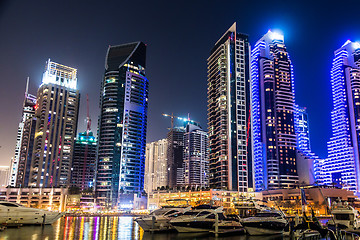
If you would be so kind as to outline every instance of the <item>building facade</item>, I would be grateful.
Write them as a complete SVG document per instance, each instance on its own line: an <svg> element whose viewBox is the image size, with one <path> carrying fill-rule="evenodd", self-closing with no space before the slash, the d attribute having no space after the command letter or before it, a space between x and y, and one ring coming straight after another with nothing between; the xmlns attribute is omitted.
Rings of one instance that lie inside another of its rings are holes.
<svg viewBox="0 0 360 240"><path fill-rule="evenodd" d="M360 136L360 44L358 43L347 41L342 47L335 51L335 56L333 60L331 72L331 82L332 90L333 108L331 115L332 135L328 144L328 157L323 161L322 165L323 184L327 185L332 184L340 185L344 188L352 191L359 192L360 180L359 144Z"/></svg>
<svg viewBox="0 0 360 240"><path fill-rule="evenodd" d="M113 207L132 204L132 195L142 193L144 186L145 152L146 144L147 113L148 101L148 81L145 76L146 50L146 45L141 42L137 42L115 46L110 46L107 53L105 65L105 72L101 87L100 108L101 111L99 120L97 174L96 179L96 196L98 204L104 207Z"/></svg>
<svg viewBox="0 0 360 240"><path fill-rule="evenodd" d="M256 191L268 189L285 188L290 188L298 185L298 177L296 161L296 154L297 140L295 130L294 116L295 112L295 104L294 81L291 61L285 45L283 36L269 31L255 45L252 51L251 60L252 121L253 127L253 143L255 187Z"/></svg>
<svg viewBox="0 0 360 240"><path fill-rule="evenodd" d="M209 176L208 141L208 137L207 132L203 131L200 126L188 123L184 135L184 152L183 157L182 178L181 185L186 186L191 186L208 187Z"/></svg>
<svg viewBox="0 0 360 240"><path fill-rule="evenodd" d="M0 201L4 201L15 202L24 206L62 212L66 211L66 200L68 193L68 188L0 188Z"/></svg>
<svg viewBox="0 0 360 240"><path fill-rule="evenodd" d="M36 97L28 93L29 82L29 78L27 78L26 88L25 93L25 98L23 103L22 114L21 122L19 124L17 135L16 145L15 150L15 154L11 164L9 184L10 186L14 187L16 186L18 170L19 162L20 158L20 154L22 147L23 134L24 130L25 122L29 119L33 117L35 113L36 103Z"/></svg>
<svg viewBox="0 0 360 240"><path fill-rule="evenodd" d="M183 166L184 143L184 139L185 127L175 127L169 130L167 137L168 147L167 154L168 152L167 170L168 168L168 186L171 188L175 188L178 184L182 184L183 176L182 168Z"/></svg>
<svg viewBox="0 0 360 240"><path fill-rule="evenodd" d="M320 160L318 156L314 154L311 150L310 140L309 121L308 112L307 114L306 108L295 105L295 130L297 138L297 152L296 154L297 170L299 177L299 183L307 185L314 184L316 180L315 172L314 170Z"/></svg>
<svg viewBox="0 0 360 240"><path fill-rule="evenodd" d="M8 186L9 184L9 180L10 170L9 166L0 166L0 188L3 188Z"/></svg>
<svg viewBox="0 0 360 240"><path fill-rule="evenodd" d="M168 186L167 175L168 171L167 166L168 157L167 159L168 142L167 139L162 139L157 141L146 144L145 172L144 188L147 193L151 193L153 190L164 187Z"/></svg>
<svg viewBox="0 0 360 240"><path fill-rule="evenodd" d="M33 162L31 161L34 148L34 142L36 126L36 117L31 117L25 121L22 138L17 172L16 182L15 186L17 187L21 187L28 186L29 184L31 164Z"/></svg>
<svg viewBox="0 0 360 240"><path fill-rule="evenodd" d="M28 187L35 187L46 188L55 187L67 187L70 183L72 159L74 149L74 140L76 136L79 102L80 97L79 92L76 88L77 84L77 70L73 68L53 62L48 59L43 76L41 85L38 90L37 97L37 107L35 112L36 122L33 151L31 159L29 179Z"/></svg>
<svg viewBox="0 0 360 240"><path fill-rule="evenodd" d="M87 132L79 133L78 137L75 142L74 148L74 152L72 164L71 182L70 186L76 187L83 191L88 189L92 189L94 187L94 183L96 166L96 155L97 147L96 138L94 137L92 132Z"/></svg>
<svg viewBox="0 0 360 240"><path fill-rule="evenodd" d="M209 156L209 183L211 188L231 190L246 192L252 187L253 183L251 134L250 95L250 83L249 64L250 58L248 36L237 32L236 27L236 22L231 27L215 44L207 61L208 63L208 128L210 153Z"/></svg>

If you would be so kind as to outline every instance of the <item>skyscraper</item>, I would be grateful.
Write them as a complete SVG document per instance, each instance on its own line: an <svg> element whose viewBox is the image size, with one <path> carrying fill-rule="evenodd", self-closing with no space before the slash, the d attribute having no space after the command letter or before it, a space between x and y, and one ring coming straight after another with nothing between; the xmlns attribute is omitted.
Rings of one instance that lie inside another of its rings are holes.
<svg viewBox="0 0 360 240"><path fill-rule="evenodd" d="M31 117L25 121L22 138L20 151L20 155L18 163L17 175L15 187L27 187L29 184L29 182L31 166L32 161L31 161L34 148L34 142L36 126L36 117Z"/></svg>
<svg viewBox="0 0 360 240"><path fill-rule="evenodd" d="M360 44L355 42L347 41L342 47L335 51L335 57L332 64L331 75L332 96L333 102L333 109L331 113L332 135L328 144L328 157L323 162L323 184L329 184L333 183L341 185L348 190L359 192L360 180L360 160L359 155L360 127Z"/></svg>
<svg viewBox="0 0 360 240"><path fill-rule="evenodd" d="M10 171L11 171L10 175L9 184L10 186L15 187L16 185L18 169L20 154L22 141L23 137L24 127L25 123L28 119L33 117L35 113L36 101L36 97L28 93L29 82L29 78L27 78L26 88L25 93L25 98L23 103L22 114L21 122L19 124L16 143L15 152L14 158L12 162Z"/></svg>
<svg viewBox="0 0 360 240"><path fill-rule="evenodd" d="M306 109L297 105L295 107L295 128L297 135L298 149L307 154L311 154L310 139L310 133L309 128L308 115Z"/></svg>
<svg viewBox="0 0 360 240"><path fill-rule="evenodd" d="M0 187L3 188L8 186L9 179L9 175L10 171L9 166L0 166Z"/></svg>
<svg viewBox="0 0 360 240"><path fill-rule="evenodd" d="M74 140L76 136L79 102L80 95L78 90L76 90L77 84L77 70L73 68L53 62L49 59L46 65L41 84L37 93L37 108L35 112L36 122L36 126L29 178L29 186L34 187L67 187L70 183L72 158L73 156Z"/></svg>
<svg viewBox="0 0 360 240"><path fill-rule="evenodd" d="M94 183L96 162L96 154L97 146L96 139L91 131L86 131L82 133L79 133L78 137L75 142L74 149L74 154L72 163L71 186L78 187L82 191L94 187Z"/></svg>
<svg viewBox="0 0 360 240"><path fill-rule="evenodd" d="M209 182L211 188L234 190L242 192L247 192L249 188L253 186L252 175L252 151L251 147L250 83L249 64L250 58L248 36L237 32L236 27L235 22L215 44L208 59L208 107L209 145L210 149L209 162Z"/></svg>
<svg viewBox="0 0 360 240"><path fill-rule="evenodd" d="M167 137L168 147L167 154L168 152L167 170L168 168L168 186L171 188L177 187L176 186L181 183L183 171L182 173L183 162L184 146L184 138L185 128L183 127L173 127L168 133Z"/></svg>
<svg viewBox="0 0 360 240"><path fill-rule="evenodd" d="M251 58L251 70L252 82L251 86L252 96L252 111L254 162L255 184L256 190L295 187L298 183L298 178L296 162L296 148L297 142L294 123L295 101L293 73L290 59L284 43L284 37L269 30L255 45L252 51Z"/></svg>
<svg viewBox="0 0 360 240"><path fill-rule="evenodd" d="M152 190L159 188L168 186L167 175L168 171L167 166L167 162L168 158L167 157L168 143L167 139L162 139L157 141L146 144L146 152L145 169L145 173L144 188L147 193L151 193Z"/></svg>
<svg viewBox="0 0 360 240"><path fill-rule="evenodd" d="M314 184L315 180L314 165L316 165L320 160L317 155L316 155L311 151L310 140L309 121L308 114L305 108L295 105L295 113L294 117L295 123L295 130L297 138L297 152L296 156L297 170L299 178L299 182L307 185Z"/></svg>
<svg viewBox="0 0 360 240"><path fill-rule="evenodd" d="M108 49L105 64L105 73L101 88L100 105L101 111L99 121L99 125L98 142L99 140L96 185L96 194L98 203L103 206L108 207L113 207L132 204L131 195L141 193L144 187L144 174L147 120L148 94L148 81L145 76L146 50L146 45L141 42L137 42L115 46L110 46Z"/></svg>
<svg viewBox="0 0 360 240"><path fill-rule="evenodd" d="M189 186L195 186L204 187L208 186L208 169L209 165L208 158L208 136L206 132L202 130L200 126L195 125L191 123L188 123L184 135L184 144L183 167L183 176L182 174L183 181L182 185Z"/></svg>

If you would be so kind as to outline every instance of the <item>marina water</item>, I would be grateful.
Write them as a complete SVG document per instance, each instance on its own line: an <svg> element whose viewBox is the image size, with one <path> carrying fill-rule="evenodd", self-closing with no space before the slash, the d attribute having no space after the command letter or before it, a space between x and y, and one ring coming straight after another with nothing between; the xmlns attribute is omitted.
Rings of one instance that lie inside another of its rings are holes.
<svg viewBox="0 0 360 240"><path fill-rule="evenodd" d="M134 220L136 218L130 217L125 217L104 216L100 217L64 217L60 219L52 225L38 226L23 226L19 228L8 228L4 231L0 233L0 240L85 240L140 240L195 240L222 239L227 240L268 240L289 239L281 236L247 236L245 235L239 236L219 237L217 238L208 234L198 233L152 233L144 232Z"/></svg>

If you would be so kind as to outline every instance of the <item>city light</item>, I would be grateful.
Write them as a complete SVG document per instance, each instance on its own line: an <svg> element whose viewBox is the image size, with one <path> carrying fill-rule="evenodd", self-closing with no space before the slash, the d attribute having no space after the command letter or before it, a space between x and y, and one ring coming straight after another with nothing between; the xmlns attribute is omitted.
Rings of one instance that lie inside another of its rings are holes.
<svg viewBox="0 0 360 240"><path fill-rule="evenodd" d="M271 35L269 35L272 40L279 40L284 41L284 37L282 33L281 35L281 33L269 30L268 33Z"/></svg>

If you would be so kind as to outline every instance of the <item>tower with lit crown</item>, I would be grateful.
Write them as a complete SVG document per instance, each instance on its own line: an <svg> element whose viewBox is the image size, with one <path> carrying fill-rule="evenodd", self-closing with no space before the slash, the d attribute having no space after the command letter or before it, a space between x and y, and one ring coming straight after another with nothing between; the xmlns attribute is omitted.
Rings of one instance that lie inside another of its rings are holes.
<svg viewBox="0 0 360 240"><path fill-rule="evenodd" d="M328 144L328 157L322 163L321 172L323 184L335 184L342 185L345 189L352 190L356 192L360 192L360 160L359 156L360 140L360 44L355 42L347 41L342 47L335 51L332 65L331 74L332 97L333 101L333 109L331 113L332 135Z"/></svg>
<svg viewBox="0 0 360 240"><path fill-rule="evenodd" d="M295 123L294 119L295 110L294 79L291 62L284 43L284 37L269 30L255 45L251 54L251 71L252 113L253 135L253 144L255 187L257 191L267 189L286 188L295 187L298 183L298 178L296 162L296 151L297 141L295 131Z"/></svg>
<svg viewBox="0 0 360 240"><path fill-rule="evenodd" d="M37 95L37 107L35 112L36 122L33 150L30 164L28 185L31 187L67 187L70 183L72 159L73 155L74 141L76 134L80 94L77 88L77 70L73 68L53 62L49 59L47 62L41 85L38 90Z"/></svg>

